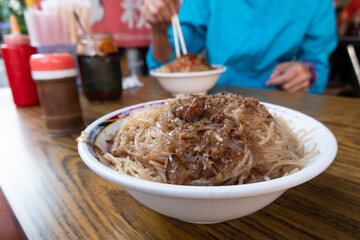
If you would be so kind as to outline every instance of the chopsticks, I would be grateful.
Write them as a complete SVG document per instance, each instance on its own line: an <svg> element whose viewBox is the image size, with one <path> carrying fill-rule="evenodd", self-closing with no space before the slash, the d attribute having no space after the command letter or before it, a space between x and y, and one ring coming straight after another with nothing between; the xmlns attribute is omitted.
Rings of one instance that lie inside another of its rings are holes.
<svg viewBox="0 0 360 240"><path fill-rule="evenodd" d="M183 54L186 55L187 53L187 51L181 28L178 16L176 13L172 18L172 24L174 39L175 46L176 56L179 57L181 56L180 52L179 43L179 39L180 41L181 47L183 51Z"/></svg>

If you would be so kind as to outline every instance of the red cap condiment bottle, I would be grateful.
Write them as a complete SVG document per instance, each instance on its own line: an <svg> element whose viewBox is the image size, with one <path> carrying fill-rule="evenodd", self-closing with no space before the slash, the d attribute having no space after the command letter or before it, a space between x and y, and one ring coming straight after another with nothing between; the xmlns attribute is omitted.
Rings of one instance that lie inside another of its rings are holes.
<svg viewBox="0 0 360 240"><path fill-rule="evenodd" d="M26 106L37 105L39 101L35 83L31 77L31 74L29 64L29 59L31 55L37 52L36 48L30 46L30 42L29 37L20 33L18 24L15 17L11 15L10 20L12 29L12 33L8 35L3 36L4 44L1 45L2 54L4 61L9 83L11 89L14 102L17 106Z"/></svg>
<svg viewBox="0 0 360 240"><path fill-rule="evenodd" d="M69 54L66 53L62 54L38 54L32 55L30 59L31 73L33 78L37 84L37 87L43 112L43 118L46 124L47 133L52 136L58 136L67 135L80 132L83 128L83 121L76 81L77 73L74 58Z"/></svg>

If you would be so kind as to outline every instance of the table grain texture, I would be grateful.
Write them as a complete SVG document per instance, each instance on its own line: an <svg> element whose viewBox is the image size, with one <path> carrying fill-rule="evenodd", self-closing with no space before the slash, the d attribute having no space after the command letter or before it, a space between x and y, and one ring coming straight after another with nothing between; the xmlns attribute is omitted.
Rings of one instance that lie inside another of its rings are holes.
<svg viewBox="0 0 360 240"><path fill-rule="evenodd" d="M272 103L291 108L304 113L320 121L334 133L338 142L338 153L330 167L320 175L306 183L288 190L279 198L261 210L239 219L217 224L205 225L186 223L157 213L140 204L119 186L102 178L90 170L79 157L75 140L80 133L62 137L50 137L46 134L40 106L24 107L16 107L13 103L9 88L0 89L1 156L0 177L1 187L13 211L28 239L171 239L340 239L360 239L360 99L330 96L301 94L293 94L277 91L220 86L216 86L211 92L227 91L258 98L262 101ZM85 125L89 124L105 114L123 107L143 102L172 97L153 78L142 77L144 86L124 91L120 100L98 104L90 103L81 95L81 103Z"/></svg>

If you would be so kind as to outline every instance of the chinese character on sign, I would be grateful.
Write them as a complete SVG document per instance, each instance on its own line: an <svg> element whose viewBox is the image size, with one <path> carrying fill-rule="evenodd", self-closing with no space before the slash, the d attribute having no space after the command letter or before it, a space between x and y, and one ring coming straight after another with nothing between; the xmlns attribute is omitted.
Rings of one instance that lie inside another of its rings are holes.
<svg viewBox="0 0 360 240"><path fill-rule="evenodd" d="M136 29L137 28L141 28L146 24L145 19L141 14L142 0L124 0L121 4L122 8L124 9L124 13L121 17L121 21L124 23L128 23L128 28L133 29L135 24Z"/></svg>
<svg viewBox="0 0 360 240"><path fill-rule="evenodd" d="M143 0L108 0L104 1L98 0L91 0L92 8L92 24L93 22L92 30L95 32L112 32L116 43L120 47L139 47L148 46L150 43L150 29L141 13L141 11Z"/></svg>

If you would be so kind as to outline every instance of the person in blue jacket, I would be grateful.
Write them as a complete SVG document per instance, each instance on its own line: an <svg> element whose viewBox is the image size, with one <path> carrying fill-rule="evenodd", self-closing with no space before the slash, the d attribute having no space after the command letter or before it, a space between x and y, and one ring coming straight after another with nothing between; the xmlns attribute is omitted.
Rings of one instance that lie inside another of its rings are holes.
<svg viewBox="0 0 360 240"><path fill-rule="evenodd" d="M144 0L142 12L144 17L151 26L152 45L149 49L147 60L148 68L153 69L172 61L175 57L173 34L171 27L171 17L178 12L186 45L188 52L198 54L205 49L206 53L206 59L212 64L220 64L227 66L227 71L221 75L217 84L256 88L280 89L291 92L297 92L322 93L326 87L329 70L328 57L336 46L337 40L334 9L331 0L296 0L292 1L272 0L184 0L180 7L179 0Z"/></svg>

